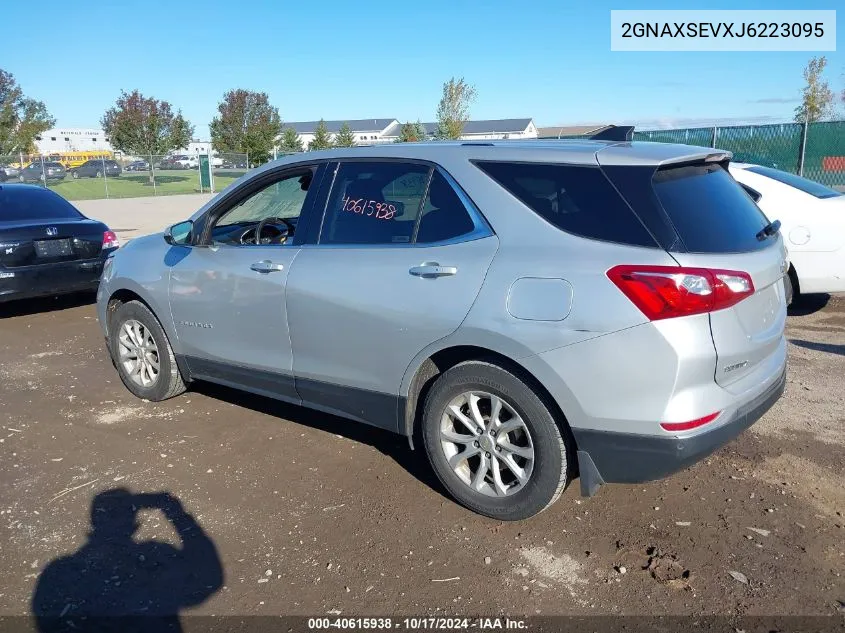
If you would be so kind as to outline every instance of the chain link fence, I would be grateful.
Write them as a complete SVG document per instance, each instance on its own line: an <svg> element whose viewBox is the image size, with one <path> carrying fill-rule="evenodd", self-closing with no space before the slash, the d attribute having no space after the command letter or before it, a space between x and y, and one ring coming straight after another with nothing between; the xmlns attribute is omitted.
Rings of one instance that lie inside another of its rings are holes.
<svg viewBox="0 0 845 633"><path fill-rule="evenodd" d="M125 198L151 196L219 192L246 173L251 164L247 154L215 154L210 158L212 177L210 186L201 184L199 156L183 154L132 156L116 156L110 152L69 152L53 154L23 154L0 156L0 182L20 182L48 187L69 200L79 200L109 198Z"/></svg>
<svg viewBox="0 0 845 633"><path fill-rule="evenodd" d="M677 143L716 148L731 151L735 161L758 164L797 174L831 187L845 190L845 121L831 121L806 124L795 123L641 131L635 131L634 140Z"/></svg>

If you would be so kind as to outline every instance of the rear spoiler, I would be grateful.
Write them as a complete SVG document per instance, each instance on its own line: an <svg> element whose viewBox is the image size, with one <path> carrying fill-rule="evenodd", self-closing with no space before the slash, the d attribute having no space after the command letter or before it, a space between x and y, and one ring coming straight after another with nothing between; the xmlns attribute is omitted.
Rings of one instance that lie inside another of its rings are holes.
<svg viewBox="0 0 845 633"><path fill-rule="evenodd" d="M628 142L632 141L635 126L619 126L611 125L596 134L590 136L590 140Z"/></svg>

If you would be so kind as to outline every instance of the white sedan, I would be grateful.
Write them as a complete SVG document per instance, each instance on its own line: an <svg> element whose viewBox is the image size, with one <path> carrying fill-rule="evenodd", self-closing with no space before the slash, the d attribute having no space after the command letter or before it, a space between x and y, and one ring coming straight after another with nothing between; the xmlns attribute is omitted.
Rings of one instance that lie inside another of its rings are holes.
<svg viewBox="0 0 845 633"><path fill-rule="evenodd" d="M791 263L788 276L785 280L787 287L787 297L803 294L845 292L845 195L818 183L790 173L767 167L741 163L732 163L729 171L754 199L770 220L780 220L783 238L788 250Z"/></svg>

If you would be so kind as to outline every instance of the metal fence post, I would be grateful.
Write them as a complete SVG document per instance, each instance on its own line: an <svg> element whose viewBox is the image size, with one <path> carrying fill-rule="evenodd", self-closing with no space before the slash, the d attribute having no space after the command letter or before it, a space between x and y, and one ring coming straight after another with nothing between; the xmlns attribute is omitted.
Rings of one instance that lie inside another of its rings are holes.
<svg viewBox="0 0 845 633"><path fill-rule="evenodd" d="M716 148L717 143L718 127L714 125L712 133L712 139L711 146L712 148Z"/></svg>
<svg viewBox="0 0 845 633"><path fill-rule="evenodd" d="M109 193L108 189L106 169L105 160L105 155L101 155L101 161L102 169L106 200L109 198Z"/></svg>
<svg viewBox="0 0 845 633"><path fill-rule="evenodd" d="M153 155L150 153L150 160L149 165L151 178L154 189L154 196L157 195L154 167L153 159Z"/></svg>
<svg viewBox="0 0 845 633"><path fill-rule="evenodd" d="M808 127L808 121L805 117L805 120L802 126L801 135L800 145L798 161L798 175L803 176L805 156L806 146Z"/></svg>
<svg viewBox="0 0 845 633"><path fill-rule="evenodd" d="M39 154L40 162L42 171L41 176L42 181L45 188L47 188L47 177L44 165L43 155Z"/></svg>

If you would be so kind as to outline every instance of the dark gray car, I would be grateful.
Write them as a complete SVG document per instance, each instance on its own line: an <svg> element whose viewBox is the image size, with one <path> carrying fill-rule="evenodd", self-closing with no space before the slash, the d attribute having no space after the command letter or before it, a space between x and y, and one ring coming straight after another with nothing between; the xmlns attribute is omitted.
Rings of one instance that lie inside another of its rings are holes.
<svg viewBox="0 0 845 633"><path fill-rule="evenodd" d="M93 159L87 161L78 167L69 171L74 179L89 177L88 178L101 177L105 174L108 177L119 177L122 170L120 166L116 161L112 160Z"/></svg>
<svg viewBox="0 0 845 633"><path fill-rule="evenodd" d="M35 161L30 164L19 172L18 178L20 182L28 183L63 180L67 174L66 170L62 164L57 162L47 161L43 162L39 161Z"/></svg>

